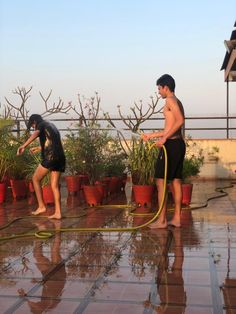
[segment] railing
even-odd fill
[[[236,116],[225,117],[213,116],[203,116],[195,117],[185,117],[184,136],[189,135],[193,138],[203,138],[214,139],[218,138],[227,139],[236,139]],[[68,130],[75,131],[77,130],[76,125],[79,121],[79,119],[66,118],[54,119],[50,119],[58,128],[64,134],[68,132]],[[150,131],[164,128],[163,127],[163,117],[158,117],[156,118],[149,118],[142,126],[141,131]],[[25,130],[25,126],[23,125],[22,120],[16,120],[16,128],[13,129],[19,136],[21,132]],[[125,126],[120,118],[113,118],[112,120],[117,124],[119,124],[118,129],[128,133],[129,129]],[[107,129],[108,122],[103,118],[97,119],[101,125],[101,129]],[[203,126],[204,122],[208,124],[208,126]],[[194,126],[194,123],[198,123],[198,126]],[[221,125],[218,125],[220,121]],[[222,122],[224,123],[222,126]],[[192,126],[189,125],[192,124]]]

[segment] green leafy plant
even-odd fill
[[[9,149],[8,150],[10,139],[10,131],[13,124],[13,121],[8,119],[0,118],[0,144],[1,148],[0,153],[0,182],[3,182],[7,173],[9,169],[11,164],[10,162]]]
[[[93,185],[96,181],[101,179],[101,178],[105,173],[105,156],[106,146],[109,144],[110,138],[107,131],[101,130],[99,125],[93,125],[93,127],[79,128],[78,133],[78,145],[79,149],[77,158],[83,162],[84,171],[88,175],[90,184]]]
[[[8,147],[8,160],[10,164],[8,171],[8,174],[10,178],[18,180],[25,179],[26,177],[27,169],[30,162],[30,154],[28,150],[25,151],[24,154],[17,156],[17,152],[19,145],[18,140],[17,142],[14,138]]]
[[[158,153],[158,148],[150,142],[145,142],[141,140],[134,140],[132,145],[133,145],[132,149],[129,156],[129,163],[131,168],[132,178],[134,184],[143,185],[149,185],[153,184],[153,180],[155,171],[155,165]]]
[[[66,173],[69,175],[75,175],[86,172],[85,171],[84,166],[84,162],[78,157],[80,148],[79,143],[78,137],[75,133],[71,132],[67,134],[66,134],[64,142],[64,148],[66,159]]]
[[[191,138],[187,138],[186,141],[186,154],[183,165],[183,180],[184,182],[189,181],[191,176],[192,177],[198,175],[202,166],[204,162],[203,150],[198,147],[196,142],[192,141]]]
[[[104,171],[105,176],[111,177],[112,176],[122,176],[124,172],[126,166],[124,161],[126,160],[127,156],[124,152],[119,143],[119,139],[112,137],[109,142],[106,146],[104,163]]]

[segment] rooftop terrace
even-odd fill
[[[1,313],[121,313],[134,314],[143,313],[215,313],[236,313],[236,190],[235,186],[225,189],[228,195],[210,200],[207,207],[185,211],[187,218],[183,220],[182,228],[171,228],[160,230],[141,229],[136,232],[59,232],[49,239],[38,239],[33,236],[14,239],[0,242],[0,269],[1,273],[0,284],[0,303]],[[0,207],[0,226],[17,217],[26,217],[15,222],[6,229],[1,230],[1,236],[30,232],[47,229],[90,227],[118,227],[137,226],[150,219],[150,217],[131,216],[128,209],[112,207],[112,204],[125,204],[125,198],[123,194],[110,197],[107,201],[111,206],[104,208],[88,208],[84,210],[85,205],[78,196],[67,196],[67,191],[62,183],[63,205],[63,216],[72,216],[58,221],[49,220],[44,217],[35,218],[27,215],[37,207],[34,196],[15,201],[10,199]],[[222,195],[215,188],[229,185],[229,181],[196,181],[194,185],[192,206],[205,203],[208,198]],[[48,207],[48,215],[54,207]]]

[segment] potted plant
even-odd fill
[[[125,161],[127,157],[125,153],[123,151],[121,147],[117,138],[118,137],[112,137],[109,143],[106,147],[104,163],[104,176],[102,179],[102,183],[105,184],[106,192],[109,194],[117,193],[121,191],[122,187],[123,189],[125,184],[124,175],[125,165],[124,161]]]
[[[151,205],[152,198],[154,187],[154,179],[153,181],[155,170],[155,163],[157,158],[158,152],[158,148],[150,142],[145,142],[141,140],[133,140],[132,147],[131,151],[129,155],[129,162],[131,170],[132,175],[133,189],[134,201],[138,204],[143,206],[146,205]]]
[[[4,203],[6,196],[6,178],[8,170],[10,167],[9,153],[8,149],[9,141],[9,132],[11,127],[13,123],[12,121],[8,119],[0,118],[0,143],[1,147],[0,154],[0,203]]]
[[[86,202],[90,205],[94,205],[102,203],[102,199],[104,195],[104,191],[103,191],[101,186],[99,187],[97,183],[100,182],[105,173],[105,156],[106,146],[108,145],[110,138],[107,131],[101,130],[99,125],[94,125],[90,128],[91,127],[83,128],[79,128],[78,133],[78,145],[79,149],[77,158],[83,161],[84,172],[87,174],[89,183],[88,185],[84,185],[83,188],[84,193]]]
[[[100,98],[96,92],[94,97],[87,99],[78,95],[78,106],[72,107],[72,108],[79,118],[79,122],[76,126],[77,130],[75,133],[74,138],[76,141],[76,145],[77,149],[76,158],[82,162],[83,170],[84,174],[87,175],[88,180],[88,184],[83,184],[83,189],[86,202],[90,205],[95,205],[101,203],[104,195],[104,191],[105,183],[101,181],[104,177],[108,168],[107,165],[109,152],[109,148],[113,140],[107,129],[102,128],[99,123],[100,103]]]
[[[5,145],[4,149],[7,155],[8,165],[7,175],[9,179],[10,184],[12,191],[13,198],[15,199],[19,197],[26,197],[28,192],[28,185],[26,181],[26,169],[30,159],[30,157],[29,153],[19,156],[17,156],[17,150],[24,136],[20,137],[16,137],[9,133],[8,141]]]
[[[141,205],[150,204],[150,199],[154,189],[153,182],[155,164],[158,152],[158,148],[149,143],[145,143],[139,139],[139,135],[141,127],[148,119],[162,110],[157,108],[159,99],[157,93],[155,97],[150,97],[151,102],[148,103],[146,107],[141,99],[139,103],[135,102],[134,106],[130,107],[130,114],[123,114],[120,106],[118,106],[118,113],[126,129],[121,129],[117,127],[114,119],[108,113],[104,113],[104,116],[112,128],[116,130],[120,144],[129,161],[133,184],[133,193],[135,198],[140,197],[134,201]],[[149,199],[144,199],[140,198],[141,193],[140,193],[139,189],[143,189],[148,190]],[[129,139],[126,138],[128,134]],[[138,135],[138,141],[136,136],[136,135]]]
[[[71,132],[70,133],[66,135],[64,143],[64,148],[66,159],[66,174],[64,177],[66,182],[68,193],[69,194],[78,194],[81,188],[82,179],[81,177],[81,173],[84,173],[83,163],[81,159],[79,158],[78,157],[80,146],[79,148],[78,138],[75,133]]]
[[[18,140],[13,138],[10,143],[8,147],[9,159],[10,166],[8,170],[8,175],[10,179],[10,183],[12,191],[13,198],[16,199],[19,197],[26,197],[28,192],[28,183],[26,179],[27,173],[27,168],[30,162],[30,155],[28,151],[25,154],[17,156],[17,150],[19,146],[19,144]]]
[[[204,161],[203,150],[198,148],[196,142],[192,141],[190,140],[192,139],[187,139],[186,142],[186,154],[183,165],[183,173],[182,194],[182,204],[186,205],[190,205],[191,200],[193,185],[191,182],[191,178],[197,176],[199,173]]]

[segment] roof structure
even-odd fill
[[[236,81],[236,22],[235,20],[234,27],[234,28],[231,34],[230,40],[225,40],[224,43],[227,51],[226,52],[223,63],[221,69],[225,71],[224,78],[225,81]]]

